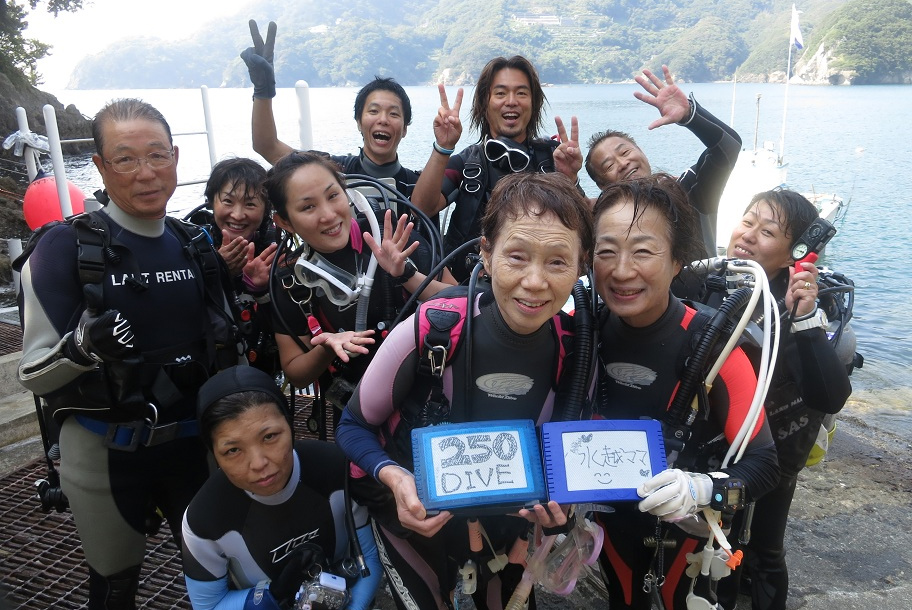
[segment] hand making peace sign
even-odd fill
[[[439,147],[450,150],[454,149],[462,133],[462,126],[459,114],[463,97],[463,88],[458,88],[454,106],[450,108],[444,84],[440,83],[438,87],[441,105],[433,122],[433,128],[436,141]]]
[[[572,115],[571,120],[571,127],[570,136],[568,139],[565,127],[560,117],[555,117],[555,122],[557,127],[560,144],[554,152],[553,157],[556,171],[564,174],[574,180],[577,180],[577,175],[583,164],[583,160],[578,140],[579,136],[579,131],[577,117]]]

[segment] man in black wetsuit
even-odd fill
[[[203,382],[222,365],[237,364],[239,351],[231,336],[214,332],[216,320],[223,327],[233,327],[222,284],[203,279],[220,273],[219,256],[200,229],[166,217],[166,206],[177,185],[178,148],[173,144],[169,125],[157,109],[138,99],[120,99],[105,105],[93,119],[94,161],[105,185],[108,202],[104,210],[70,223],[61,223],[44,231],[22,267],[23,353],[18,372],[20,383],[45,399],[60,428],[60,474],[89,568],[89,610],[133,610],[150,518],[159,511],[166,518],[179,547],[182,514],[208,473],[204,446],[199,442],[195,411],[196,394]]]
[[[376,77],[357,93],[354,108],[354,117],[363,138],[363,147],[358,155],[332,155],[332,159],[342,167],[344,173],[366,175],[379,179],[394,179],[396,191],[410,197],[420,173],[401,166],[398,159],[398,147],[412,119],[412,110],[410,100],[402,87],[394,79]],[[253,149],[271,164],[296,149],[278,139],[273,110],[272,101],[276,94],[273,61],[276,26],[274,22],[269,23],[266,41],[262,39],[255,21],[249,22],[254,45],[242,52],[241,56],[248,68],[251,80],[254,85],[252,119]]]
[[[559,141],[538,137],[543,125],[543,108],[546,98],[534,66],[523,56],[493,58],[483,69],[476,86],[471,113],[471,125],[479,130],[479,141],[454,155],[462,129],[459,114],[462,98],[462,89],[451,109],[443,85],[439,85],[441,106],[434,121],[435,139],[432,152],[412,196],[412,202],[429,216],[439,213],[451,203],[455,203],[444,240],[444,253],[448,254],[465,242],[479,236],[480,223],[491,191],[501,177],[518,172],[561,172],[575,180],[582,165],[576,118],[572,119],[569,138],[560,117],[555,118]],[[466,266],[464,257],[459,257],[450,264],[453,275],[460,281],[466,279],[471,269]]]
[[[737,133],[698,104],[691,94],[690,98],[676,85],[667,66],[663,66],[665,84],[648,69],[635,79],[646,91],[633,93],[636,98],[657,108],[662,116],[649,125],[650,129],[674,123],[687,127],[707,147],[698,160],[678,178],[687,193],[689,201],[699,213],[702,233],[708,256],[713,257],[717,255],[716,238],[717,214],[721,196],[741,149],[741,139]],[[589,141],[589,149],[585,162],[586,171],[600,189],[615,182],[648,176],[653,172],[646,156],[630,135],[619,131],[607,130],[593,134]]]

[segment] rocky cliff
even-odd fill
[[[858,84],[858,74],[853,70],[845,70],[839,69],[834,48],[821,44],[813,55],[805,54],[795,67],[792,83],[813,84],[846,85]],[[905,72],[896,74],[885,75],[876,80],[866,79],[864,84],[912,84],[912,72]]]

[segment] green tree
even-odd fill
[[[912,71],[912,4],[906,0],[857,0],[846,5],[831,15],[825,24],[824,44],[828,47],[834,46],[838,60],[833,63],[834,68],[854,71],[856,75],[855,82],[859,84],[874,84],[899,78]]]
[[[51,46],[35,39],[25,37],[24,32],[28,25],[26,18],[29,11],[37,8],[42,0],[27,0],[28,8],[11,0],[0,0],[0,72],[14,77],[25,78],[32,86],[41,83],[41,76],[37,71],[37,61],[48,55]],[[82,8],[83,0],[48,0],[45,2],[47,11],[56,17],[62,11],[76,11]]]

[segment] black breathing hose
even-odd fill
[[[362,578],[366,578],[370,575],[370,571],[365,561],[360,541],[357,536],[357,531],[352,508],[352,503],[350,491],[350,461],[346,460],[343,488],[344,495],[345,511],[345,524],[349,536],[351,549],[360,574]]]
[[[668,410],[670,422],[691,424],[696,414],[690,409],[690,404],[701,382],[707,362],[726,325],[732,320],[734,315],[746,306],[753,292],[752,288],[747,287],[739,289],[725,299],[711,319],[702,329],[700,339],[689,359],[682,375],[679,387]]]
[[[463,244],[454,250],[440,261],[427,275],[425,279],[416,289],[401,309],[398,315],[391,325],[391,330],[409,314],[411,308],[418,299],[418,297],[437,276],[441,273],[443,269],[455,256],[476,245],[480,242],[480,238],[475,238]]]
[[[572,375],[564,389],[560,391],[557,397],[557,421],[574,421],[579,420],[586,405],[595,346],[594,331],[595,326],[591,305],[590,293],[581,281],[577,281],[572,290],[574,302],[574,353]]]
[[[465,401],[464,406],[464,412],[466,415],[466,421],[473,421],[472,416],[471,401],[473,380],[472,369],[472,335],[474,312],[474,305],[476,289],[478,277],[483,267],[482,263],[478,262],[474,267],[469,278],[466,311],[466,317],[463,330],[463,337],[460,338],[460,344],[464,343],[466,372],[464,382]]]
[[[442,248],[442,240],[437,226],[422,210],[418,208],[394,188],[369,176],[358,174],[346,174],[346,188],[354,188],[362,186],[370,186],[378,190],[386,208],[390,208],[390,202],[394,202],[407,208],[428,228],[430,234],[424,235],[431,241],[432,259],[432,267],[443,257]]]

